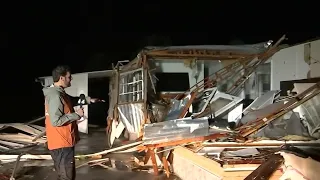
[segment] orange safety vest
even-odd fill
[[[52,126],[48,112],[48,105],[49,104],[45,103],[46,119],[45,118],[46,133],[48,148],[50,150],[62,148],[67,147],[74,147],[79,140],[80,140],[79,135],[77,122],[75,121],[66,124],[58,127]],[[74,109],[68,96],[62,94],[63,98],[64,114],[74,113]]]

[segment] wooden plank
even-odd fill
[[[244,177],[243,179],[252,173],[254,171],[235,171],[233,172],[224,172],[223,175],[224,178],[233,177]],[[279,170],[276,169],[272,174],[271,177],[274,176],[281,176],[283,173]]]
[[[27,142],[27,144],[39,142],[40,143],[45,143],[46,141],[47,140],[39,139],[35,142],[32,142],[33,138],[33,137],[23,134],[0,134],[0,140],[5,140],[18,143],[22,143],[26,144]]]
[[[0,139],[0,144],[1,144],[12,147],[13,148],[22,147],[26,145],[23,144],[12,142],[1,140]]]
[[[169,178],[170,174],[169,165],[167,160],[165,156],[162,157],[162,162],[164,167],[167,178]]]
[[[112,153],[113,152],[122,150],[131,148],[135,146],[137,146],[143,143],[141,142],[143,141],[137,141],[139,142],[135,142],[128,144],[118,147],[117,147],[110,149],[106,150],[96,153],[84,155],[74,156],[77,158],[81,158],[94,156],[105,155],[109,153]]]
[[[148,150],[150,151],[150,157],[152,162],[154,173],[156,176],[160,173],[159,172],[156,158],[155,151],[157,150],[153,149]]]
[[[45,127],[44,127],[37,125],[30,124],[29,126],[34,127],[32,128],[38,129],[38,130],[43,132],[44,130],[45,132]]]
[[[0,149],[3,150],[9,150],[10,148],[0,145]]]
[[[28,136],[29,135],[14,134],[0,134],[0,139],[5,140],[11,141],[13,142],[17,142],[22,140],[26,141],[24,140],[32,140],[32,137]]]
[[[224,177],[223,180],[241,180],[245,179],[246,176],[239,176],[235,177]],[[282,175],[274,175],[267,180],[279,180]]]
[[[20,158],[22,159],[26,159],[41,160],[50,160],[52,159],[51,155],[35,155],[28,154],[24,155]],[[18,159],[16,158],[20,155],[8,155],[0,154],[0,161],[7,160]]]
[[[45,118],[45,116],[38,118],[30,121],[24,124],[31,124],[37,122],[41,120],[44,120]],[[2,130],[7,128],[10,127],[5,124],[0,124],[0,130]]]
[[[13,123],[11,124],[7,124],[7,125],[15,128],[25,132],[33,135],[37,135],[41,133],[42,132],[34,128],[27,125],[26,125],[19,123]]]
[[[278,154],[273,154],[266,162],[262,164],[255,170],[246,177],[245,180],[257,179],[258,180],[269,179],[276,170],[281,165],[284,160],[282,156]]]

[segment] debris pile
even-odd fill
[[[40,143],[45,143],[47,138],[43,137],[38,138],[38,136],[42,134],[45,130],[45,128],[44,127],[32,124],[13,123],[10,123],[6,124],[0,124],[0,151],[2,152],[6,152],[28,147],[36,145]],[[16,133],[7,133],[6,130],[11,129],[11,131]]]
[[[320,83],[294,84],[296,95],[289,94],[284,97],[279,95],[280,91],[270,91],[261,93],[252,103],[245,104],[246,97],[242,95],[246,86],[252,87],[251,77],[253,72],[262,65],[279,50],[279,45],[284,40],[284,36],[272,46],[264,46],[254,53],[246,53],[228,49],[228,56],[224,50],[214,54],[204,47],[201,47],[206,50],[191,51],[189,47],[148,48],[139,54],[137,58],[126,65],[115,65],[115,75],[109,92],[119,96],[110,96],[109,122],[110,144],[126,129],[129,133],[129,138],[142,137],[143,144],[139,146],[139,152],[147,152],[143,161],[146,166],[151,161],[154,173],[158,174],[161,169],[169,176],[173,171],[183,179],[244,179],[267,177],[278,179],[284,174],[285,168],[279,168],[284,162],[283,157],[278,152],[295,152],[292,147],[319,147],[319,104]],[[196,66],[198,60],[208,59],[225,61],[233,59],[232,63],[226,63],[224,67],[192,85],[190,89],[183,93],[162,93],[157,91],[156,83],[157,79],[154,72],[158,62],[164,59],[168,61],[177,61],[181,59],[190,67]],[[189,173],[196,170],[202,172],[194,173],[194,177]],[[188,64],[185,59],[190,59]]]

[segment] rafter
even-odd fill
[[[246,58],[250,56],[256,56],[257,54],[238,52],[233,51],[213,50],[208,50],[200,49],[202,50],[196,49],[182,49],[184,50],[178,49],[180,50],[153,50],[144,52],[148,57],[149,58],[162,58],[175,59],[196,58],[203,60],[232,60]]]

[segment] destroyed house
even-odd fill
[[[160,122],[168,118],[164,117],[168,110],[168,104],[176,104],[181,111],[180,106],[192,97],[187,95],[185,100],[181,100],[181,96],[185,95],[189,91],[200,90],[198,97],[194,97],[198,103],[192,103],[184,108],[182,112],[176,112],[168,113],[174,115],[168,119],[175,119],[184,117],[188,110],[194,109],[194,115],[202,113],[208,107],[209,102],[202,104],[206,101],[201,94],[207,94],[208,98],[212,98],[213,94],[216,94],[216,101],[232,107],[241,101],[246,95],[246,88],[232,87],[232,81],[237,80],[240,82],[242,77],[247,79],[246,74],[249,74],[245,70],[251,68],[252,73],[257,68],[259,68],[258,64],[263,66],[268,59],[266,58],[262,61],[255,59],[265,53],[271,44],[271,41],[250,45],[236,45],[232,46],[224,45],[190,46],[154,47],[146,47],[138,54],[136,58],[125,65],[116,66],[114,70],[117,71],[112,82],[111,94],[116,94],[119,96],[110,96],[110,104],[108,116],[110,120],[121,118],[118,127],[122,129],[126,128],[134,138],[141,136],[141,129],[145,123]],[[227,107],[219,110],[217,109],[215,115],[219,115],[226,113]],[[261,89],[258,95],[270,89]],[[223,72],[218,71],[225,67],[229,68]],[[226,91],[232,91],[234,94],[225,94]],[[276,51],[269,52],[269,56]],[[173,102],[165,102],[164,99],[168,100]],[[261,80],[257,83],[264,83]],[[246,84],[241,82],[243,87]],[[248,92],[252,88],[247,88]],[[251,65],[248,61],[252,61]],[[231,65],[235,63],[235,67]],[[119,132],[123,131],[119,129]]]
[[[111,96],[112,103],[109,113],[111,144],[121,133],[125,128],[129,133],[132,139],[142,137],[143,143],[140,150],[146,152],[145,163],[150,157],[155,174],[159,173],[159,168],[163,168],[167,175],[173,172],[183,179],[251,179],[255,177],[277,179],[285,174],[279,168],[285,156],[273,155],[285,145],[300,147],[319,147],[318,135],[319,117],[319,81],[305,84],[294,83],[294,90],[298,95],[294,98],[289,94],[280,96],[281,89],[271,89],[285,80],[297,80],[294,76],[287,79],[273,77],[286,71],[278,71],[275,65],[280,56],[282,61],[290,61],[281,53],[286,53],[287,48],[300,49],[296,47],[287,47],[279,46],[284,37],[274,43],[270,41],[254,45],[238,46],[194,46],[172,47],[149,47],[141,51],[134,60],[123,66],[115,67],[117,73],[113,82],[117,84],[111,91],[119,96]],[[186,73],[190,88],[179,90],[161,87],[158,91],[160,79],[156,77],[161,73]],[[297,55],[302,52],[291,50],[296,56],[296,61],[287,63],[300,63],[301,59]],[[260,174],[271,164],[275,164],[272,171]],[[195,171],[199,172],[191,176],[185,172]],[[185,82],[176,80],[177,87]],[[309,49],[317,45],[312,41]],[[293,70],[300,71],[297,64]],[[248,102],[243,101],[246,99],[253,100]],[[165,78],[161,81],[170,81]],[[314,52],[310,51],[309,56]]]

